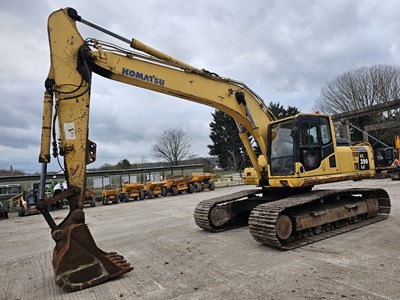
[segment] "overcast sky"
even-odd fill
[[[204,68],[220,75],[242,81],[259,94],[267,104],[271,101],[298,107],[303,112],[310,112],[322,86],[344,72],[363,66],[379,64],[398,65],[400,61],[399,38],[400,34],[399,1],[355,1],[342,0],[322,1],[217,0],[179,1],[175,0],[161,1],[150,0],[142,1],[72,1],[2,0],[0,6],[0,38],[2,42],[0,83],[1,89],[0,132],[0,168],[35,172],[41,170],[38,161],[40,141],[44,84],[49,68],[49,50],[47,34],[47,17],[53,11],[67,6],[75,8],[83,18],[129,39],[136,38],[164,52],[199,68]],[[92,87],[90,126],[90,139],[97,143],[97,161],[91,166],[98,167],[106,163],[114,164],[123,159],[128,159],[131,163],[154,160],[151,155],[151,148],[157,136],[165,129],[182,129],[191,137],[194,151],[198,156],[208,157],[209,124],[212,120],[212,108],[104,79],[95,74]],[[77,25],[83,37],[101,37],[104,41],[104,36],[87,28],[82,24]],[[60,170],[54,161],[49,166],[49,170]],[[106,39],[111,42],[116,42],[111,38]]]

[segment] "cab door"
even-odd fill
[[[299,132],[299,160],[306,171],[311,171],[317,169],[321,164],[322,160],[331,155],[334,151],[329,118],[324,116],[299,116],[298,120]]]

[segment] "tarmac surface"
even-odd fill
[[[121,254],[134,266],[134,270],[118,278],[84,290],[71,293],[65,292],[55,284],[51,261],[54,242],[50,235],[50,231],[41,215],[34,215],[20,218],[13,212],[9,219],[0,221],[0,299],[180,299],[400,299],[400,182],[389,179],[377,179],[326,185],[318,188],[379,187],[385,188],[391,197],[392,211],[389,219],[291,251],[282,251],[260,244],[253,239],[247,227],[219,233],[209,233],[202,230],[194,223],[193,214],[195,206],[200,201],[254,187],[241,186],[221,188],[212,191],[123,203],[116,205],[89,207],[85,210],[87,224],[99,247],[107,252],[116,251]],[[66,216],[67,209],[50,212],[58,223]]]

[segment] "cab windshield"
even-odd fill
[[[271,164],[271,175],[290,175],[294,174],[294,144],[293,135],[294,119],[278,123],[272,125],[271,130],[271,150],[270,154]]]

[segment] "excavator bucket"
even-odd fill
[[[124,257],[114,252],[107,253],[98,248],[86,224],[82,224],[83,215],[83,211],[79,209],[72,212],[60,226],[52,232],[52,237],[57,242],[53,253],[53,263],[56,279],[56,283],[66,291],[74,291],[83,289],[103,282],[129,272],[134,269],[126,261]]]

